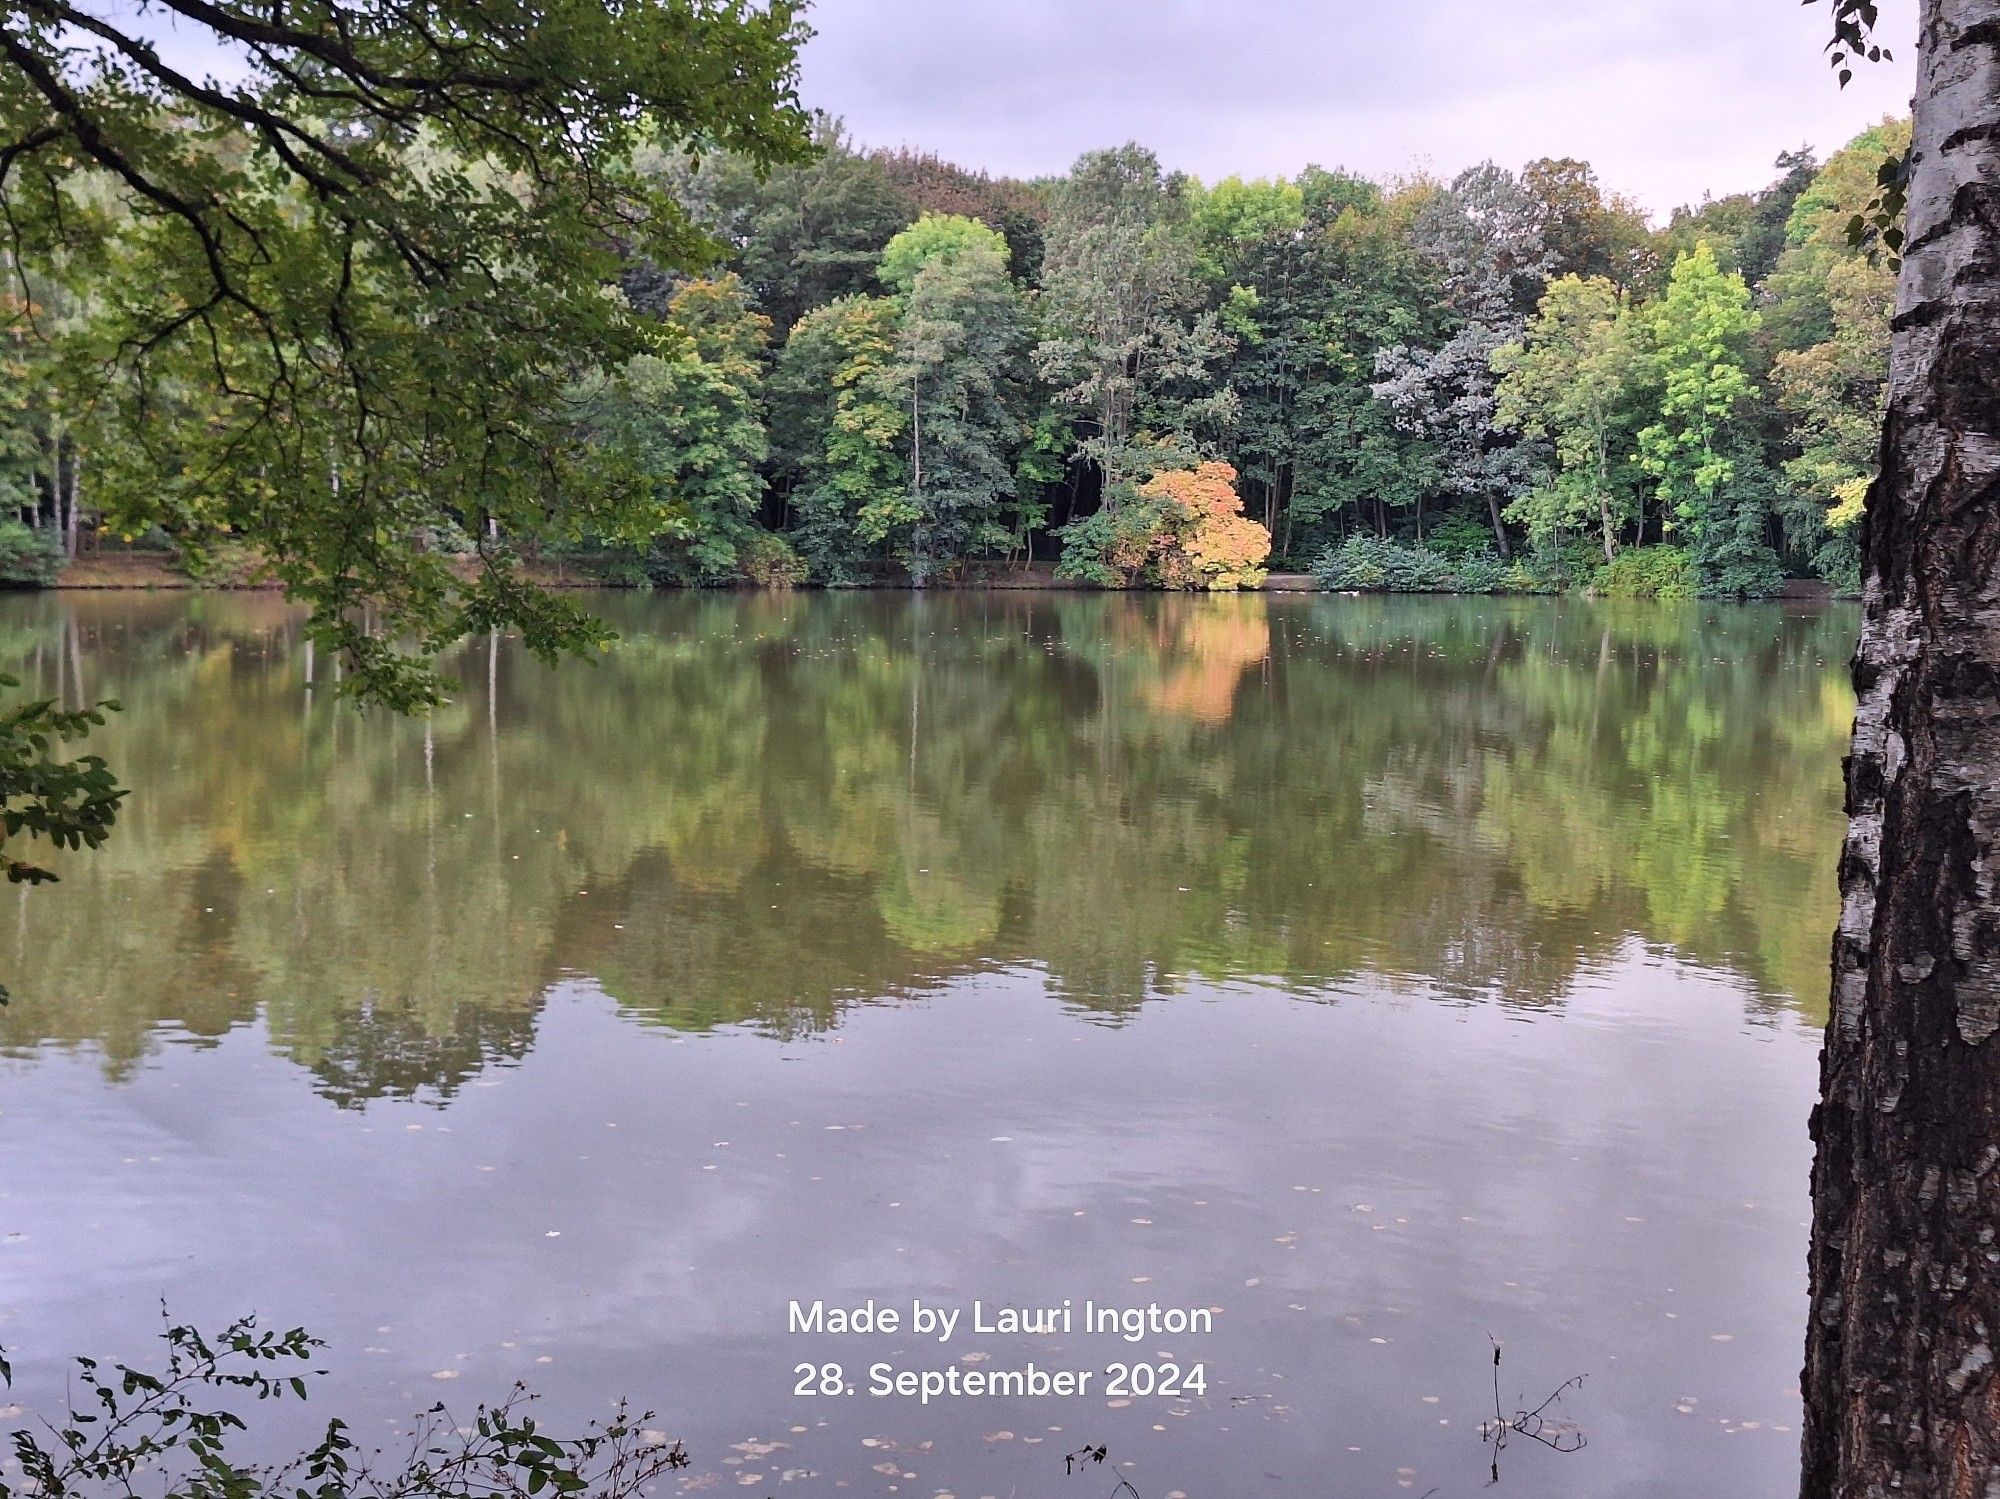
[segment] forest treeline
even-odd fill
[[[670,185],[718,248],[700,275],[665,271],[632,252],[612,293],[646,319],[649,348],[615,369],[551,371],[549,399],[637,474],[653,498],[644,534],[597,535],[580,515],[559,547],[609,581],[696,585],[948,581],[975,565],[1053,562],[1059,575],[1102,586],[1254,587],[1271,567],[1314,571],[1327,587],[1757,597],[1800,575],[1855,589],[1861,495],[1873,473],[1894,274],[1848,227],[1875,195],[1878,163],[1908,141],[1908,122],[1883,121],[1821,163],[1809,149],[1783,154],[1769,186],[1679,210],[1659,229],[1576,159],[1380,182],[1312,166],[1293,179],[1204,182],[1169,171],[1140,145],[1087,153],[1061,179],[999,180],[915,151],[858,151],[825,120],[812,159],[765,173],[733,155],[641,154],[643,172]],[[132,464],[115,426],[78,405],[26,325],[91,319],[92,287],[23,276],[11,298],[0,436],[1,577],[43,582],[93,539],[92,471]],[[227,575],[254,556],[254,539],[219,533],[197,506],[139,543],[177,547],[197,576]],[[471,512],[420,539],[447,554],[509,542]]]

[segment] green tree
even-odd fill
[[[1292,445],[1294,475],[1278,537],[1280,555],[1297,556],[1355,527],[1386,534],[1392,518],[1413,517],[1422,535],[1425,500],[1441,487],[1437,447],[1426,435],[1399,426],[1394,408],[1372,390],[1383,352],[1392,348],[1435,347],[1444,341],[1452,322],[1436,264],[1417,252],[1410,226],[1431,195],[1422,185],[1386,197],[1330,191],[1316,199],[1326,208],[1304,246],[1307,253],[1297,344],[1311,359],[1300,375],[1297,404],[1288,429],[1273,423]],[[1271,406],[1252,379],[1245,392],[1244,440],[1254,442],[1267,430],[1260,416]],[[1322,186],[1337,182],[1330,174],[1321,174]],[[1257,473],[1257,464],[1245,462],[1245,473]]]
[[[1235,342],[1223,376],[1238,405],[1229,440],[1242,476],[1251,487],[1267,529],[1275,529],[1294,482],[1300,397],[1318,364],[1309,314],[1313,306],[1312,237],[1308,234],[1304,192],[1296,183],[1229,177],[1211,188],[1190,181],[1186,193],[1198,272],[1207,285],[1209,301]]]
[[[1770,378],[1797,452],[1784,465],[1792,487],[1781,509],[1788,546],[1816,572],[1844,591],[1858,590],[1860,578],[1858,530],[1864,492],[1876,472],[1882,414],[1886,398],[1894,272],[1876,251],[1849,243],[1848,225],[1867,210],[1877,191],[1876,174],[1884,155],[1907,151],[1910,134],[1908,121],[1887,121],[1863,133],[1831,158],[1793,207],[1787,245],[1766,285],[1771,305],[1766,320],[1778,343]]]
[[[1778,577],[1777,562],[1764,539],[1772,496],[1754,454],[1746,451],[1737,421],[1742,404],[1758,393],[1745,365],[1748,340],[1760,323],[1741,275],[1722,271],[1705,240],[1675,262],[1665,295],[1649,309],[1645,324],[1650,360],[1660,391],[1658,418],[1638,433],[1638,458],[1665,510],[1664,528],[1688,537],[1708,589],[1730,593],[1769,591]]]
[[[1224,287],[1243,280],[1245,259],[1274,240],[1286,239],[1299,233],[1305,225],[1305,200],[1299,185],[1282,179],[1246,181],[1239,176],[1230,176],[1209,187],[1192,178],[1184,189],[1199,275]]]
[[[1085,154],[1055,193],[1043,268],[1044,336],[1034,356],[1044,377],[1058,389],[1058,401],[1094,428],[1079,449],[1102,473],[1105,503],[1114,507],[1135,479],[1187,457],[1200,433],[1225,427],[1236,406],[1230,392],[1206,381],[1208,369],[1231,345],[1215,313],[1202,311],[1181,180],[1164,173],[1153,153],[1136,145]]]
[[[806,313],[839,297],[872,292],[882,247],[917,216],[915,207],[878,160],[854,151],[839,121],[821,114],[813,118],[810,156],[774,169],[754,152],[732,152],[691,160],[681,151],[656,147],[642,155],[643,174],[681,202],[693,219],[729,249],[728,265],[743,277],[754,307],[772,320],[774,334],[782,339]],[[643,259],[626,267],[626,286],[644,306],[663,304],[662,271]]]
[[[1556,466],[1550,480],[1513,502],[1507,518],[1526,524],[1531,540],[1550,543],[1594,527],[1607,563],[1616,555],[1619,533],[1637,513],[1629,458],[1634,438],[1631,395],[1640,373],[1641,346],[1628,303],[1610,280],[1570,275],[1551,282],[1521,342],[1504,346],[1493,355],[1493,368],[1502,378],[1496,392],[1496,423],[1552,443]]]
[[[904,305],[895,378],[910,398],[909,469],[914,513],[907,553],[913,576],[920,584],[967,555],[1004,549],[1014,536],[1004,523],[1007,503],[1015,493],[1014,457],[1028,428],[1020,413],[1027,349],[1025,324],[1018,292],[1008,276],[1001,237],[974,221],[960,220],[984,238],[940,240],[913,275]]]
[[[1043,186],[962,168],[930,152],[904,148],[874,153],[873,157],[918,214],[948,214],[975,218],[1002,234],[1007,242],[1011,271],[1023,284],[1034,284],[1039,280],[1047,206]]]
[[[1774,163],[1781,174],[1762,190],[1706,199],[1699,205],[1678,207],[1658,237],[1656,260],[1668,267],[1683,254],[1692,252],[1697,244],[1706,240],[1724,270],[1738,272],[1751,287],[1759,286],[1771,272],[1787,242],[1787,228],[1794,205],[1815,177],[1817,161],[1810,147],[1780,153]]]
[[[748,310],[741,281],[732,272],[717,280],[696,280],[680,286],[666,304],[660,352],[636,356],[625,365],[618,380],[605,382],[592,405],[596,428],[623,449],[651,487],[662,525],[647,549],[663,581],[718,582],[738,576],[755,531],[755,520],[765,487],[760,467],[770,451],[762,420],[763,354],[769,320]]]
[[[778,461],[788,484],[792,539],[820,582],[849,583],[860,580],[871,552],[881,556],[886,543],[916,519],[900,445],[909,425],[909,408],[896,373],[901,314],[893,299],[848,295],[806,315],[793,330],[782,351],[772,381],[773,430]]]
[[[997,260],[1004,276],[1010,251],[1005,237],[976,218],[955,215],[927,213],[889,240],[882,252],[877,273],[882,283],[892,291],[908,295],[922,270],[939,261],[948,264],[975,252]]]

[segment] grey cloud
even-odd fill
[[[1881,115],[1907,107],[1911,46],[1892,63],[1863,69],[1846,92],[1836,88],[1822,54],[1827,12],[1785,0],[1698,0],[1669,8],[1623,0],[1559,0],[1496,6],[1488,0],[1409,0],[1409,4],[1258,0],[818,0],[804,70],[807,101],[840,114],[867,144],[924,146],[972,166],[1028,177],[1061,171],[1082,150],[1136,138],[1155,147],[1169,164],[1204,175],[1292,173],[1309,161],[1389,175],[1425,165],[1446,174],[1487,156],[1512,165],[1542,154],[1580,155],[1658,214],[1685,200],[1762,185],[1777,151],[1809,141],[1826,153]],[[1881,31],[1892,44],[1914,37],[1914,0],[1887,0]]]

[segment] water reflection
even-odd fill
[[[1104,1441],[1143,1494],[1481,1492],[1492,1333],[1508,1342],[1508,1399],[1589,1374],[1572,1408],[1591,1445],[1570,1457],[1510,1449],[1501,1485],[1539,1499],[1794,1494],[1808,1113],[1832,894],[1850,612],[1619,609],[1547,602],[993,596],[606,597],[626,644],[599,665],[546,673],[502,640],[464,649],[457,700],[426,723],[361,717],[307,692],[294,615],[266,597],[0,599],[0,656],[49,690],[127,702],[104,746],[137,791],[112,843],[0,909],[0,958],[18,998],[0,1017],[0,1095],[12,1149],[0,1188],[0,1328],[25,1410],[59,1397],[68,1353],[129,1355],[160,1304],[203,1324],[255,1310],[328,1337],[332,1388],[309,1409],[378,1435],[443,1392],[488,1398],[527,1378],[569,1427],[622,1391],[656,1407],[697,1458],[681,1486],[882,1494],[1103,1493],[1061,1478],[1060,1452]],[[797,1362],[1098,1367],[1136,1351],[1107,1338],[842,1341],[786,1333],[790,1299],[1220,1306],[1213,1335],[1139,1346],[1208,1365],[1203,1399],[915,1404],[794,1397]]]
[[[632,1017],[685,1032],[744,1022],[782,1037],[834,1027],[848,1006],[929,991],[955,976],[1025,963],[1045,970],[1059,995],[1109,1022],[1193,982],[1253,978],[1318,997],[1367,978],[1448,999],[1549,1006],[1632,944],[1742,976],[1752,1011],[1820,1006],[1839,812],[1835,770],[1851,707],[1841,675],[1852,615],[1762,608],[1662,609],[1540,601],[980,595],[603,597],[624,643],[598,665],[547,672],[505,641],[473,642],[452,662],[463,690],[427,722],[360,716],[308,690],[295,615],[271,597],[65,596],[0,600],[0,660],[46,692],[124,700],[102,747],[137,792],[107,849],[65,862],[61,885],[19,892],[0,941],[17,999],[0,1017],[6,1049],[88,1044],[117,1076],[166,1040],[209,1041],[261,1015],[272,1045],[341,1105],[387,1095],[445,1099],[488,1064],[525,1055],[551,984],[588,975]]]

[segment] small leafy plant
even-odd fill
[[[80,1357],[66,1416],[10,1436],[18,1485],[0,1468],[0,1498],[115,1499],[144,1491],[169,1499],[516,1499],[547,1493],[554,1499],[631,1499],[662,1473],[689,1465],[685,1448],[644,1429],[651,1413],[631,1417],[622,1402],[609,1421],[567,1440],[546,1435],[523,1410],[534,1397],[520,1384],[499,1405],[479,1407],[463,1425],[440,1403],[418,1416],[407,1451],[386,1459],[381,1451],[362,1453],[339,1418],[331,1419],[318,1443],[285,1463],[247,1466],[229,1455],[230,1441],[249,1428],[239,1408],[250,1401],[305,1399],[311,1363],[325,1345],[298,1327],[282,1333],[260,1330],[254,1318],[242,1318],[214,1336],[171,1322],[163,1331],[166,1360],[157,1372]],[[0,1350],[0,1383],[12,1384],[12,1369]]]

